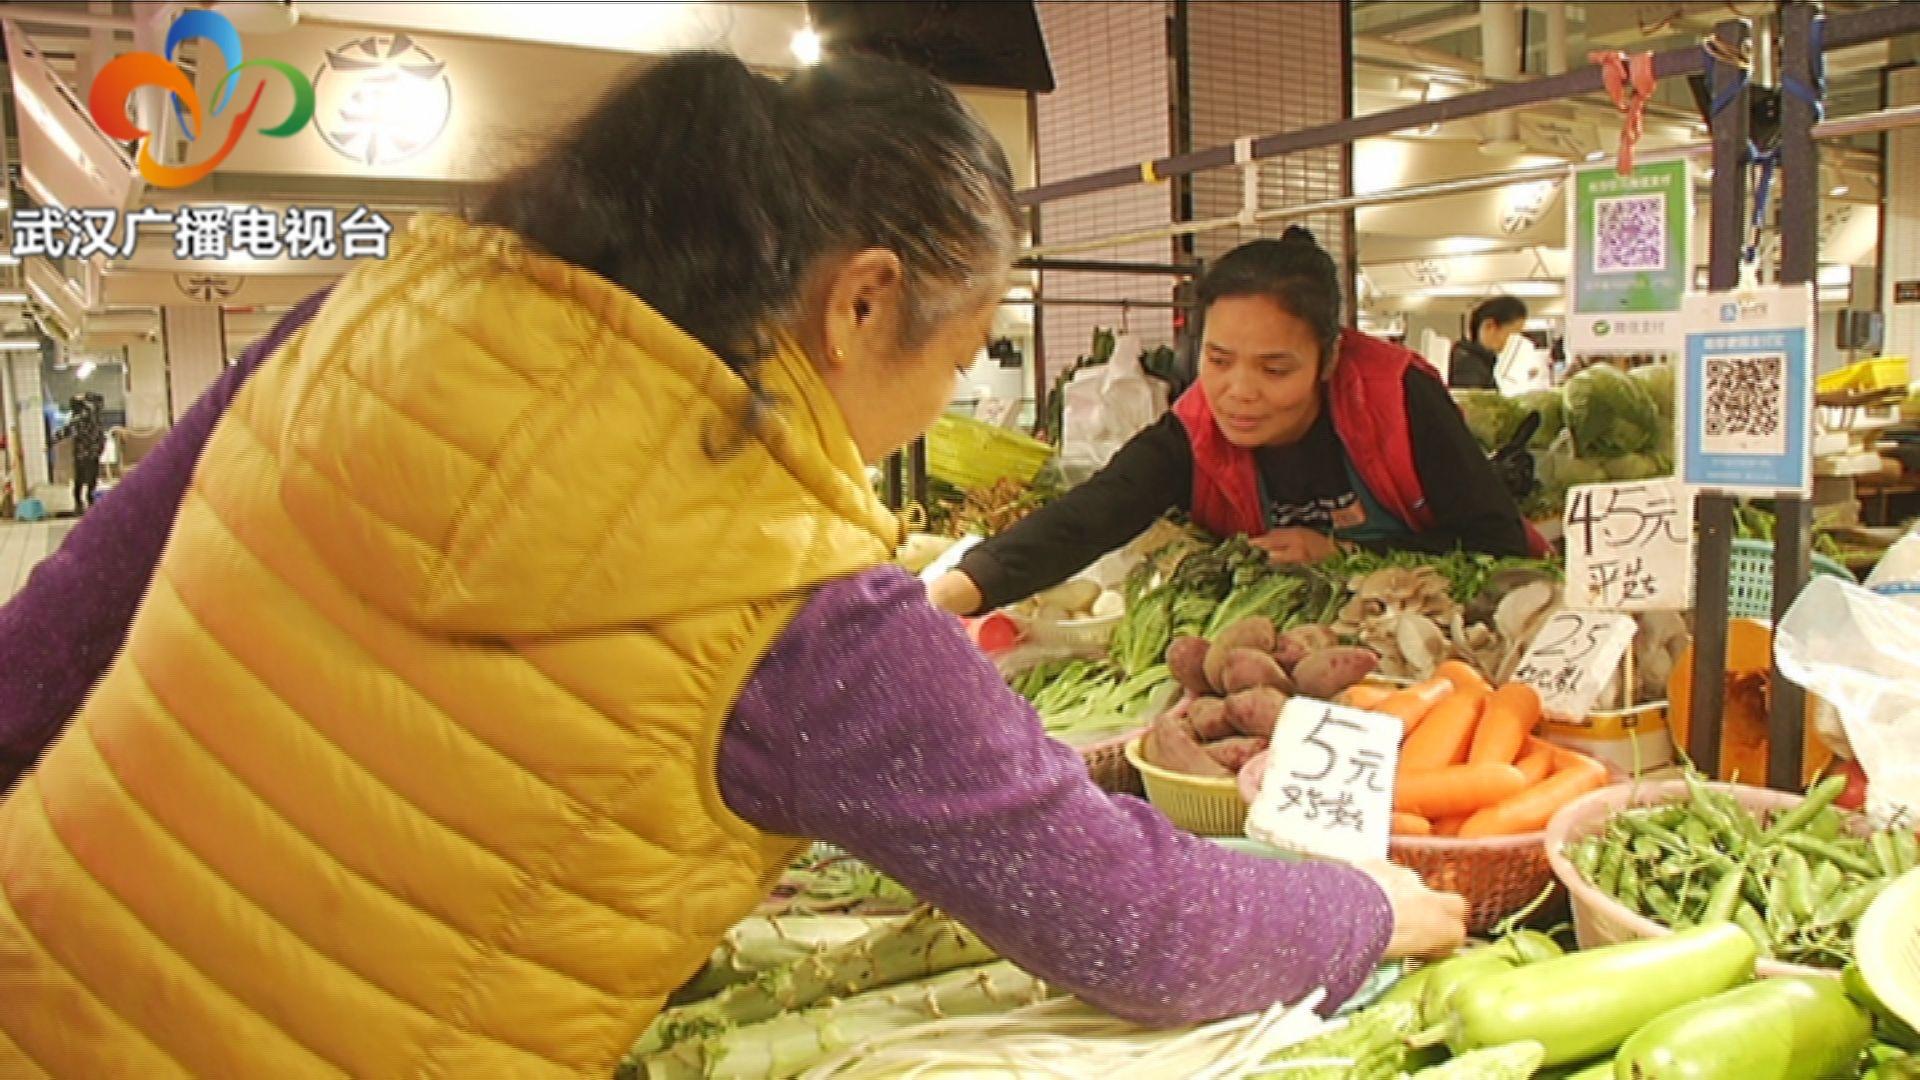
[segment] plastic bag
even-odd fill
[[[1060,459],[1062,472],[1070,483],[1078,483],[1103,467],[1126,441],[1159,418],[1168,409],[1168,386],[1145,372],[1139,361],[1140,349],[1136,339],[1123,335],[1117,341],[1110,362],[1086,368],[1077,374],[1064,390],[1063,425]]]
[[[1832,577],[1820,576],[1811,581],[1783,619],[1775,635],[1776,660],[1782,673],[1835,707],[1849,747],[1869,780],[1867,814],[1879,825],[1902,823],[1908,828],[1920,827],[1920,610]]]

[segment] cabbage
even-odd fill
[[[1664,424],[1654,400],[1642,384],[1609,364],[1599,362],[1575,375],[1564,388],[1566,423],[1573,437],[1578,456],[1595,461],[1624,454],[1639,454],[1656,448],[1661,439],[1661,431],[1671,425]]]
[[[1563,398],[1559,390],[1539,390],[1526,393],[1517,400],[1522,412],[1538,413],[1541,418],[1541,427],[1530,442],[1530,449],[1543,450],[1550,446],[1564,428],[1565,424]]]
[[[1454,396],[1466,420],[1469,429],[1484,451],[1490,454],[1500,449],[1513,435],[1526,414],[1517,402],[1493,390],[1465,390],[1454,392]]]
[[[1665,422],[1671,425],[1676,411],[1676,392],[1675,373],[1672,365],[1664,363],[1641,366],[1628,374],[1645,388]]]
[[[1663,474],[1660,463],[1654,456],[1643,454],[1626,454],[1609,459],[1601,464],[1609,480],[1622,481],[1650,479]]]

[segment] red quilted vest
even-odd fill
[[[1357,474],[1380,505],[1416,533],[1432,528],[1434,518],[1416,468],[1406,410],[1405,376],[1411,366],[1440,381],[1439,373],[1411,350],[1344,329],[1328,393],[1332,422]],[[1195,460],[1191,512],[1195,523],[1217,536],[1260,535],[1266,531],[1253,452],[1228,441],[1220,431],[1200,383],[1195,383],[1173,407],[1188,433]],[[1527,529],[1529,546],[1536,557],[1550,553],[1550,547],[1529,522]]]

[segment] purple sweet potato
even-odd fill
[[[1187,708],[1186,717],[1187,724],[1197,741],[1205,743],[1234,735],[1238,731],[1227,718],[1226,702],[1221,698],[1213,696],[1195,698]]]
[[[1218,764],[1236,773],[1267,745],[1265,740],[1243,736],[1236,736],[1209,743],[1203,749]]]
[[[1304,650],[1304,656],[1340,646],[1338,636],[1330,627],[1316,624],[1297,626],[1280,635],[1278,643],[1294,642]]]
[[[1229,692],[1222,682],[1224,668],[1231,653],[1237,649],[1251,649],[1269,657],[1276,641],[1276,634],[1273,622],[1263,617],[1254,616],[1240,620],[1227,627],[1213,639],[1205,660],[1205,674],[1208,682],[1219,692]]]
[[[1146,736],[1143,750],[1146,760],[1157,766],[1172,771],[1201,777],[1221,777],[1234,775],[1231,771],[1216,762],[1194,738],[1184,719],[1169,713],[1156,719]]]
[[[1260,686],[1270,687],[1287,692],[1293,691],[1293,683],[1284,670],[1269,654],[1248,648],[1238,648],[1229,653],[1221,668],[1219,686],[1223,693],[1230,694]]]
[[[1372,650],[1356,647],[1342,647],[1316,652],[1301,662],[1295,671],[1295,680],[1300,692],[1315,699],[1328,700],[1362,680],[1376,669],[1380,658]]]
[[[1216,693],[1206,675],[1205,663],[1211,646],[1204,638],[1193,636],[1183,636],[1174,639],[1168,648],[1166,659],[1172,674],[1184,691],[1197,697],[1202,697]]]
[[[1281,711],[1289,699],[1289,695],[1277,689],[1268,687],[1256,687],[1230,696],[1225,703],[1227,720],[1235,731],[1244,736],[1269,740]]]
[[[1291,675],[1301,660],[1312,653],[1298,639],[1282,635],[1271,654],[1277,663]]]

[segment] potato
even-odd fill
[[[1155,720],[1145,739],[1143,750],[1146,761],[1170,771],[1204,777],[1226,777],[1234,774],[1214,760],[1194,738],[1182,717],[1167,713]]]
[[[1269,687],[1257,687],[1231,696],[1225,701],[1226,715],[1229,723],[1240,735],[1269,740],[1280,713],[1289,699],[1289,695],[1277,689]]]
[[[1175,679],[1186,692],[1201,697],[1217,692],[1206,676],[1205,664],[1210,647],[1206,639],[1190,636],[1174,638],[1168,649],[1166,659],[1171,672]]]
[[[1227,657],[1234,649],[1246,648],[1270,655],[1276,640],[1275,629],[1271,621],[1262,617],[1249,617],[1230,625],[1214,638],[1207,658],[1205,671],[1208,681],[1216,690],[1227,692],[1220,679]]]
[[[1186,720],[1195,738],[1203,743],[1235,735],[1237,731],[1227,717],[1226,703],[1223,698],[1208,696],[1196,698],[1187,708]]]
[[[1268,653],[1248,648],[1236,648],[1227,655],[1218,685],[1226,695],[1261,686],[1274,688],[1291,693],[1295,686],[1284,670]]]
[[[1300,692],[1315,699],[1327,700],[1361,681],[1378,667],[1379,656],[1367,648],[1345,647],[1319,651],[1301,661],[1295,670],[1295,680]]]
[[[1240,769],[1266,746],[1266,740],[1242,736],[1234,736],[1206,744],[1203,749],[1215,762],[1237,774]]]

